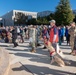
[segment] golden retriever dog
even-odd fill
[[[51,43],[51,42],[46,39],[45,42],[45,44],[50,53],[50,56],[52,56],[51,64],[54,62],[56,62],[59,66],[64,67],[65,65],[64,61],[63,60],[57,53],[53,47]]]

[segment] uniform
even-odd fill
[[[75,31],[76,27],[72,27],[69,29],[70,39],[70,43],[72,51],[73,51],[74,45],[75,33]]]
[[[37,32],[35,28],[30,28],[29,31],[29,38],[32,49],[32,52],[36,52],[35,47],[36,49],[36,44],[37,40],[36,35],[37,37]]]

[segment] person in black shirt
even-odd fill
[[[14,47],[17,47],[18,45],[17,41],[16,43],[17,35],[17,28],[16,27],[12,27],[13,31],[12,29],[12,42],[14,45]]]

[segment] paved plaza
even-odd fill
[[[73,56],[69,54],[71,52],[70,47],[71,46],[67,46],[65,41],[63,44],[62,42],[62,46],[60,46],[60,47],[66,57],[71,63],[71,65],[63,67],[59,67],[56,63],[50,64],[50,60],[49,53],[47,49],[41,49],[43,48],[43,44],[41,42],[41,46],[37,47],[37,51],[36,53],[32,53],[30,52],[31,48],[30,46],[29,48],[29,41],[27,40],[25,40],[25,43],[19,43],[19,46],[15,48],[13,48],[13,44],[1,43],[0,42],[0,46],[6,48],[6,49],[9,53],[10,59],[10,66],[11,64],[10,69],[9,75],[73,75],[73,73],[76,73],[76,56]]]

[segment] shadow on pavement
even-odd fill
[[[71,64],[70,66],[76,67],[76,61],[70,60]]]
[[[9,47],[6,45],[0,45],[0,47]]]
[[[11,69],[14,71],[23,71],[24,70],[26,72],[33,73],[31,72],[26,68],[25,68],[23,64],[22,66],[14,68]]]
[[[19,53],[12,53],[17,56],[26,57],[26,58],[29,58],[29,60],[34,62],[46,63],[46,64],[50,64],[50,57],[49,57],[49,53],[47,49],[44,50],[40,48],[37,48],[37,53],[31,53],[29,52],[30,51],[29,46],[28,49],[20,50],[20,49],[15,49],[15,48],[13,48],[11,49],[11,48],[6,48],[6,49],[11,51],[12,50],[12,51],[23,51],[23,52],[19,52]],[[76,62],[75,61],[71,61],[71,65],[70,66],[73,66],[76,67]],[[64,53],[64,54],[68,54],[68,53]],[[28,52],[27,54],[26,52]],[[5,45],[2,45],[5,46]],[[25,47],[25,46],[24,47]],[[66,48],[65,48],[66,49]],[[24,53],[23,52],[24,52]]]
[[[19,50],[21,49],[11,48],[6,48],[6,49],[11,51],[15,51],[28,52],[32,54],[32,55],[34,54],[30,52],[31,50],[31,48],[29,46],[27,49]],[[49,54],[48,50],[44,50],[40,48],[36,49],[37,52],[35,54],[35,55],[38,54],[45,55],[49,55]],[[25,57],[26,57],[26,56],[25,55]]]
[[[62,49],[70,49],[68,50],[72,49],[70,47],[66,47],[63,46],[59,48]]]
[[[17,49],[9,49],[7,50],[18,51],[23,51],[19,53],[12,53],[12,52],[8,54],[15,54],[13,55],[24,57],[29,58],[30,61],[42,63],[50,64],[50,60],[51,62],[49,52],[46,50],[37,50],[37,53],[32,53],[28,51],[28,49],[23,50]],[[70,66],[76,67],[76,62],[71,60],[70,59],[71,65]],[[58,66],[56,63],[53,63],[53,65]],[[66,54],[65,52],[64,54]],[[23,54],[23,52],[24,52],[24,53]],[[29,53],[26,53],[27,52]],[[68,54],[69,54],[69,53],[68,52]]]
[[[62,53],[66,55],[72,55],[70,53],[64,52]]]
[[[39,55],[34,54],[36,55],[32,54],[24,53],[15,53],[16,56],[23,56],[21,57],[31,58],[28,60],[35,62],[37,62],[49,64],[50,62],[50,57],[46,56],[43,56],[39,54]]]
[[[35,66],[35,65],[24,65],[25,68],[27,68],[31,72],[32,72],[33,75],[72,75],[74,73],[66,72],[66,71],[55,70],[55,69],[52,69],[47,67]],[[15,68],[12,69],[13,71],[20,71],[24,69],[19,69],[22,68],[23,66]],[[24,70],[25,70],[25,69]]]

